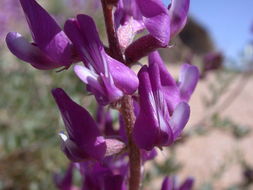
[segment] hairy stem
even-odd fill
[[[122,54],[118,41],[117,32],[116,34],[115,29],[113,15],[113,5],[108,3],[107,4],[107,0],[101,0],[102,4],[104,17],[106,29],[108,39],[110,54],[112,57],[124,63],[123,55]]]
[[[140,186],[141,174],[141,162],[140,149],[137,147],[132,138],[132,132],[135,121],[135,118],[133,104],[131,96],[124,96],[121,101],[121,111],[124,121],[125,126],[127,131],[128,139],[129,156],[130,168],[129,188],[129,190],[138,190]]]

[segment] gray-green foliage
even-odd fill
[[[67,167],[67,160],[64,155],[60,150],[59,141],[57,133],[64,129],[59,116],[59,112],[55,104],[51,95],[50,90],[55,87],[60,87],[65,89],[71,96],[77,102],[81,103],[81,97],[84,97],[84,86],[74,74],[72,69],[60,72],[50,71],[39,71],[32,68],[27,64],[19,63],[9,67],[8,63],[2,60],[0,64],[0,87],[1,91],[0,96],[0,189],[53,189],[53,185],[52,174],[60,169]]]

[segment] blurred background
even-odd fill
[[[161,151],[156,159],[148,164],[144,185],[149,190],[159,189],[162,176],[176,174],[180,181],[189,176],[195,177],[195,190],[253,190],[253,176],[253,118],[253,81],[252,77],[253,63],[253,1],[217,0],[210,1],[192,0],[190,8],[190,16],[185,28],[179,35],[171,41],[171,47],[159,50],[167,65],[169,70],[177,78],[180,66],[184,62],[197,65],[201,72],[201,79],[191,100],[191,118],[181,139],[167,150]],[[5,43],[5,35],[11,31],[16,31],[31,39],[28,27],[18,0],[0,0],[0,144],[0,189],[7,190],[17,189],[28,190],[54,189],[53,175],[66,169],[68,161],[60,150],[58,134],[64,128],[58,111],[50,93],[51,89],[55,87],[60,87],[66,90],[72,98],[94,113],[94,99],[85,93],[85,87],[75,75],[71,69],[61,72],[36,70],[28,64],[20,61],[13,56],[8,50]],[[62,26],[67,18],[72,17],[79,13],[83,13],[93,16],[103,39],[105,39],[104,26],[100,2],[92,0],[37,0]],[[169,0],[164,0],[165,5],[169,4]],[[145,63],[145,58],[140,62]]]

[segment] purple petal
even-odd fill
[[[148,151],[142,150],[141,153],[142,161],[145,162],[151,160],[153,160],[157,155],[157,151],[154,149],[150,150],[152,151]]]
[[[168,11],[162,2],[163,1],[157,0],[137,0],[140,10],[143,16],[147,18],[144,19],[144,23],[147,29],[151,35],[159,41],[162,47],[166,47],[168,45],[170,38],[170,18],[168,14]]]
[[[113,80],[110,78],[108,78],[104,77],[101,73],[101,76],[97,76],[97,74],[92,72],[92,71],[83,66],[76,65],[74,68],[74,70],[77,75],[83,82],[87,84],[89,88],[87,88],[88,90],[94,94],[97,100],[101,105],[105,105],[116,100],[117,100],[123,96],[123,95],[122,91],[117,88],[114,84]]]
[[[101,79],[104,85],[106,93],[106,97],[107,97],[109,102],[111,102],[115,101],[119,99],[124,95],[122,91],[118,88],[115,86],[114,82],[111,77],[108,78],[103,75],[102,74]]]
[[[166,66],[163,61],[158,52],[159,51],[155,51],[151,53],[150,53],[148,57],[149,65],[156,64],[159,66],[160,74],[161,78],[160,76],[161,84],[164,86],[176,86],[176,81],[174,79],[167,70]]]
[[[114,59],[109,56],[107,56],[110,72],[112,76],[116,86],[120,89],[126,94],[132,94],[135,92],[139,85],[139,81],[137,76],[136,76],[135,72],[120,62]],[[125,74],[122,74],[123,73]]]
[[[52,61],[56,62],[61,63],[62,66],[69,66],[70,64],[71,50],[70,41],[52,17],[34,0],[20,0],[20,2],[25,14],[34,40],[36,44]]]
[[[96,70],[105,74],[106,76],[107,74],[107,68],[108,68],[107,64],[105,60],[104,49],[102,42],[100,40],[98,32],[96,28],[96,26],[92,18],[86,15],[77,15],[77,21],[79,25],[82,36],[85,38],[86,42],[83,47],[88,51],[86,52],[90,54],[89,55],[94,62],[95,63],[93,63]]]
[[[80,161],[79,166],[80,171],[84,178],[84,182],[83,185],[82,190],[99,190],[103,189],[104,179],[105,176],[110,175],[111,175],[111,172],[109,168],[107,167],[106,167],[99,162],[81,162]]]
[[[53,68],[63,66],[61,65],[51,61],[39,48],[33,45],[28,42],[18,33],[14,32],[10,32],[6,37],[6,42],[9,49],[13,54],[23,61],[31,63],[31,65],[38,69],[44,70],[53,69]]]
[[[164,86],[163,88],[162,86],[162,91],[164,94],[170,115],[172,115],[176,107],[182,100],[180,96],[180,92],[177,86]]]
[[[100,82],[98,80],[99,76],[95,73],[91,71],[85,67],[84,66],[76,65],[75,67],[74,65],[74,70],[77,76],[86,84],[87,84],[98,91],[99,93],[104,95],[105,96],[103,87],[102,87]]]
[[[82,107],[70,99],[70,97],[60,88],[52,90],[52,93],[59,108],[68,133],[69,137],[71,141],[75,142],[78,147],[92,157],[96,159],[101,159],[104,155],[106,150],[105,139],[100,135],[99,131],[95,122],[88,112]]]
[[[124,176],[120,175],[106,175],[104,178],[104,190],[126,190],[126,186],[124,184]]]
[[[165,177],[163,181],[161,190],[174,190],[175,183],[174,178]]]
[[[178,190],[192,190],[193,188],[194,183],[194,179],[192,178],[187,178],[184,183],[180,186]]]
[[[148,71],[149,75],[152,88],[152,91],[156,91],[160,90],[161,86],[160,76],[159,68],[157,64],[150,64],[148,68]]]
[[[96,113],[96,120],[99,127],[100,131],[103,131],[103,135],[104,134],[107,136],[113,136],[118,134],[118,131],[114,130],[113,125],[113,118],[112,118],[110,110],[105,109],[105,107],[100,105],[98,105]]]
[[[152,89],[148,73],[148,68],[145,66],[143,66],[138,75],[140,83],[139,87],[140,101],[140,107],[141,109],[139,115],[137,116],[133,131],[133,137],[135,141],[135,142],[139,147],[143,149],[150,150],[155,146],[157,138],[159,137],[159,131],[157,127],[157,122],[154,116],[153,106],[151,102],[149,101],[150,97],[150,93],[152,92]]]
[[[139,9],[138,4],[136,1],[137,0],[123,0],[124,9],[128,16],[129,15],[134,16],[132,17],[136,20],[140,20],[142,16]]]
[[[179,85],[181,97],[188,101],[196,86],[199,78],[199,71],[197,67],[192,65],[186,64],[184,64],[180,72],[179,81]]]
[[[157,120],[160,133],[159,136],[160,136],[158,142],[157,140],[157,144],[164,145],[168,145],[172,142],[173,138],[172,137],[172,133],[170,129],[169,122],[170,116],[166,101],[166,98],[164,94],[164,91],[160,90],[162,89],[160,81],[160,76],[159,69],[157,64],[151,64],[148,68],[149,75],[152,88],[152,93],[154,94],[150,97],[149,101],[151,102],[153,107],[156,120]]]
[[[81,162],[85,160],[91,159],[91,156],[86,153],[85,150],[81,149],[75,142],[71,140],[64,134],[60,133],[61,141],[61,149],[65,154],[67,158],[73,162]]]
[[[123,1],[121,0],[119,0],[117,6],[117,7],[114,13],[114,20],[115,28],[118,29],[118,27],[122,24],[124,24],[126,17],[124,9]]]
[[[88,68],[92,67],[98,73],[103,73],[107,75],[108,75],[108,67],[103,54],[104,51],[103,46],[99,38],[98,32],[97,32],[95,24],[91,17],[90,17],[86,15],[79,15],[78,14],[77,19],[71,19],[66,21],[64,28],[64,30],[78,51],[81,56],[82,60]]]
[[[94,94],[99,104],[104,105],[108,104],[108,103],[116,100],[123,96],[123,93],[116,87],[115,86],[113,80],[110,78],[105,78],[101,72],[101,76],[99,76],[91,70],[90,70],[83,66],[77,65],[74,68],[74,70],[77,75],[83,82],[87,84],[87,90]]]
[[[162,93],[159,89],[159,83],[156,77],[158,77],[158,69],[156,65],[153,64],[154,68],[148,68],[145,66],[141,69],[138,75],[140,82],[139,88],[140,102],[140,109],[141,107],[140,113],[137,117],[133,132],[133,136],[138,146],[143,149],[150,150],[156,145],[158,146],[170,144],[173,140],[173,136],[168,122],[170,117],[167,109],[165,100]]]
[[[187,20],[187,16],[189,9],[190,0],[172,0],[171,4],[169,6],[169,13],[171,17],[171,23],[170,27],[171,37],[175,36],[177,34],[182,30],[185,25]]]
[[[189,119],[190,113],[190,109],[189,105],[185,102],[180,102],[175,109],[170,121],[170,126],[172,127],[174,139],[175,141],[178,136],[179,136]]]
[[[61,174],[56,174],[54,177],[54,181],[59,190],[70,190],[72,186],[73,173],[74,165],[71,163],[68,168],[64,176],[59,175]]]

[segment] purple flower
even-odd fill
[[[74,164],[72,163],[70,163],[68,168],[66,172],[63,176],[59,174],[55,174],[54,176],[54,180],[56,187],[60,190],[79,190],[79,188],[75,186],[73,186],[73,176]]]
[[[162,185],[162,186],[161,190],[192,190],[193,188],[194,179],[192,178],[187,178],[179,187],[176,183],[176,181],[175,177],[166,177],[163,182]]]
[[[65,34],[60,27],[50,15],[34,0],[20,0],[21,5],[24,11],[32,36],[34,43],[30,43],[20,34],[15,32],[11,32],[7,34],[6,41],[7,45],[11,52],[20,59],[31,64],[34,67],[38,69],[47,70],[62,67],[68,68],[73,61],[73,49],[71,43]]]
[[[102,133],[107,136],[113,136],[118,135],[118,131],[116,131],[113,127],[113,119],[111,115],[110,110],[105,110],[106,108],[104,106],[98,105],[96,116],[96,120],[99,128]]]
[[[133,132],[133,137],[139,148],[150,150],[155,146],[161,147],[162,146],[167,146],[174,142],[181,133],[189,118],[190,108],[187,102],[196,85],[198,78],[198,69],[194,66],[184,65],[180,75],[178,83],[172,78],[161,61],[159,54],[156,52],[149,56],[149,66],[143,66],[138,75],[140,82],[139,88],[140,102],[140,112],[137,117]]]
[[[216,70],[222,67],[223,59],[223,55],[219,52],[210,52],[205,55],[204,54],[202,65],[203,63],[202,67],[202,71],[201,76],[203,79],[209,71]]]
[[[170,39],[170,18],[168,10],[162,2],[161,0],[121,0],[115,13],[115,21],[120,44],[125,51],[126,59],[127,63],[132,63],[143,57],[149,53],[160,47],[167,47]],[[136,33],[144,30],[145,28],[148,32],[148,34],[141,37],[132,43],[131,43]]]
[[[88,159],[92,159],[101,160],[104,156],[106,152],[106,144],[105,139],[101,136],[99,131],[97,125],[89,113],[82,107],[76,103],[72,100],[70,98],[62,89],[57,88],[51,91],[59,108],[68,134],[68,136],[62,133],[60,135],[62,139],[62,147],[64,152],[69,159],[75,162],[77,162]]]
[[[170,18],[171,18],[170,28],[170,32],[171,38],[180,32],[184,27],[186,23],[187,19],[187,15],[189,10],[190,0],[172,0],[170,5],[168,6]]]
[[[136,0],[119,0],[117,8],[114,14],[114,20],[118,37],[120,46],[121,46],[122,50],[125,50],[127,47],[132,41],[137,33],[142,31],[146,28],[143,22],[141,13],[138,6],[136,2]]]
[[[169,43],[170,39],[180,32],[186,24],[189,7],[190,0],[172,0],[171,4],[166,8],[164,4],[159,0],[121,0],[118,5],[117,9],[115,13],[115,20],[119,41],[122,48],[125,52],[126,58],[127,63],[132,63],[137,61],[151,52],[161,47],[167,47]],[[145,29],[150,33],[131,43],[136,33],[144,30]]]
[[[98,35],[95,24],[92,19],[88,16],[84,15],[78,15],[76,19],[70,19],[65,23],[64,30],[73,43],[79,53],[84,64],[84,66],[78,65],[74,67],[75,72],[82,81],[87,84],[87,89],[94,94],[97,100],[101,105],[105,105],[121,98],[125,94],[130,94],[134,93],[138,86],[139,82],[137,77],[135,73],[130,69],[123,64],[107,55],[101,42]]]
[[[170,21],[168,11],[162,2],[163,1],[157,0],[120,0],[115,16],[116,27],[118,28],[120,36],[120,40],[125,40],[124,37],[133,38],[136,33],[142,30],[146,28],[150,35],[158,41],[161,47],[167,46],[169,41],[170,33],[170,27],[169,29]],[[121,37],[122,36],[121,32],[127,32],[127,34],[123,35],[123,39]],[[124,30],[121,30],[121,26],[122,27],[128,28]],[[125,35],[131,35],[128,37]]]
[[[115,158],[110,158],[110,159],[106,161],[103,163],[85,162],[79,163],[79,168],[82,175],[84,179],[82,190],[102,190],[100,189],[109,190],[126,190],[126,188],[125,177],[127,173],[127,162],[123,159],[115,160]]]
[[[152,151],[141,150],[141,155],[143,165],[146,161],[153,160],[157,155],[157,151],[154,149],[150,150]]]

